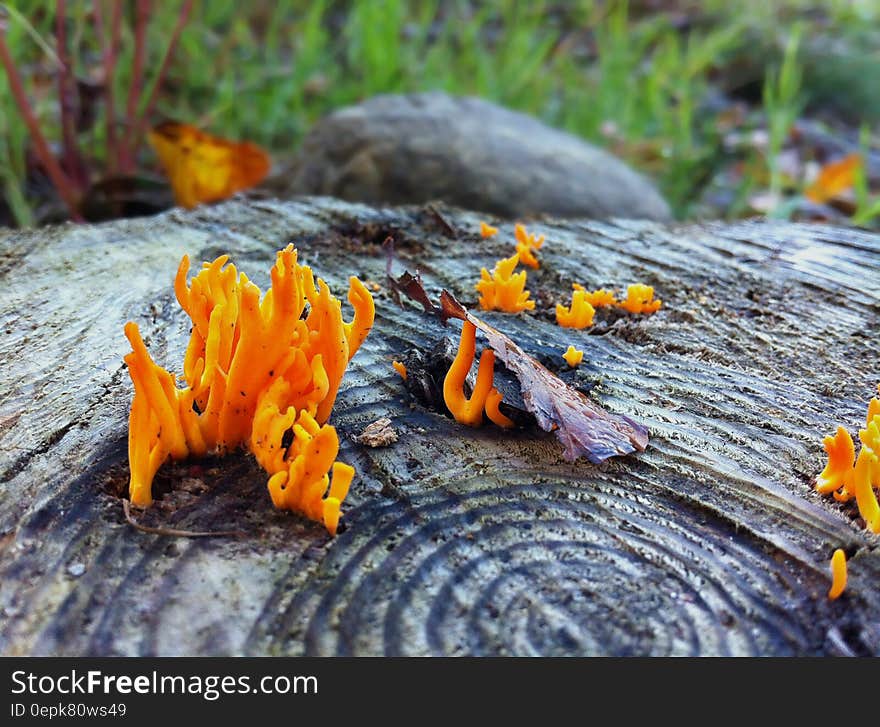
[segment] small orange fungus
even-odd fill
[[[880,533],[880,507],[875,490],[880,488],[880,400],[873,398],[869,402],[865,428],[859,430],[860,450],[856,458],[854,441],[844,427],[839,426],[835,436],[822,440],[829,458],[826,466],[816,479],[816,490],[823,494],[832,494],[839,501],[845,502],[855,498],[859,512],[865,522],[867,529],[876,534]]]
[[[650,314],[655,312],[661,307],[662,301],[653,299],[654,293],[653,287],[641,284],[629,285],[627,291],[627,298],[618,305],[631,313],[639,314],[641,313]]]
[[[816,490],[823,494],[828,494],[845,487],[852,478],[853,467],[855,460],[855,450],[853,440],[848,431],[842,426],[838,426],[835,436],[826,436],[823,440],[823,445],[828,455],[828,462],[825,468],[818,476],[816,482]]]
[[[480,222],[480,234],[482,238],[487,238],[495,236],[499,232],[498,228],[491,226],[484,222]]]
[[[614,306],[618,303],[614,294],[614,293],[603,288],[592,292],[587,292],[584,299],[595,308]]]
[[[535,269],[540,267],[538,260],[533,253],[541,248],[545,239],[543,235],[539,237],[528,233],[525,227],[519,223],[515,225],[516,250],[522,264]]]
[[[570,345],[563,355],[563,357],[569,365],[569,366],[573,368],[579,365],[583,361],[584,351],[575,349],[573,345]]]
[[[251,142],[236,142],[216,137],[187,124],[168,121],[157,126],[148,133],[148,139],[155,150],[163,168],[171,183],[176,203],[187,208],[228,198],[236,192],[252,187],[260,182],[267,176],[271,165],[270,158],[264,150]]]
[[[529,292],[525,290],[526,278],[526,272],[513,273],[519,261],[519,255],[515,254],[511,257],[498,261],[491,274],[484,267],[481,271],[481,279],[475,286],[480,295],[479,304],[485,310],[498,310],[508,312],[517,312],[525,310],[534,310],[535,302],[529,299]]]
[[[847,584],[847,565],[845,553],[842,549],[836,549],[832,557],[830,565],[832,574],[832,584],[827,597],[832,600],[836,600],[841,595],[845,589]]]
[[[151,485],[155,473],[165,460],[227,452],[246,445],[270,475],[269,490],[276,507],[294,510],[322,523],[335,535],[341,503],[346,494],[355,470],[335,460],[340,445],[334,428],[327,424],[345,368],[372,326],[375,313],[372,297],[356,277],[350,278],[349,299],[356,311],[351,323],[343,321],[340,301],[332,296],[324,280],[315,281],[310,267],[297,264],[297,251],[290,245],[278,253],[271,274],[271,287],[261,299],[261,291],[222,256],[204,266],[187,284],[189,258],[183,256],[174,285],[178,301],[193,323],[183,365],[184,388],[177,388],[173,375],[152,361],[135,323],[127,323],[124,331],[134,350],[125,357],[135,389],[129,425],[130,497],[133,504],[144,507],[152,504]]]
[[[405,382],[407,379],[407,369],[405,364],[396,360],[391,363],[393,367]]]
[[[569,328],[582,329],[593,325],[593,318],[596,310],[587,300],[587,293],[584,287],[576,283],[573,286],[572,304],[568,307],[561,304],[556,305],[556,320],[560,326]]]
[[[492,422],[504,428],[514,427],[514,422],[499,411],[503,396],[493,386],[495,353],[491,348],[487,348],[481,353],[476,382],[470,398],[465,397],[464,390],[465,380],[472,367],[475,355],[476,327],[470,321],[464,321],[458,351],[444,380],[444,400],[449,411],[458,422],[470,426],[478,426],[482,424],[484,411]]]

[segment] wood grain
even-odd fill
[[[456,237],[424,209],[373,209],[318,198],[299,202],[242,202],[104,225],[0,233],[0,320],[0,651],[4,654],[880,654],[880,553],[877,539],[860,528],[855,508],[815,495],[809,481],[822,466],[821,438],[841,423],[855,432],[880,376],[880,239],[875,235],[820,226],[751,222],[673,227],[639,222],[546,221],[532,226],[547,237],[540,272],[529,272],[529,287],[539,303],[535,316],[487,314],[485,318],[600,404],[649,425],[648,451],[596,465],[564,462],[559,443],[533,426],[509,434],[491,426],[467,431],[406,389],[390,361],[458,334],[458,322],[444,327],[414,306],[398,309],[384,292],[378,295],[376,327],[351,364],[332,418],[343,439],[341,457],[359,471],[344,510],[344,531],[334,540],[318,525],[272,508],[261,469],[246,455],[166,466],[156,480],[157,507],[136,516],[147,525],[197,530],[243,530],[242,538],[187,539],[145,534],[124,523],[120,497],[127,483],[126,432],[131,386],[123,365],[125,320],[136,320],[156,361],[179,370],[189,326],[173,298],[171,279],[184,252],[197,262],[229,251],[238,267],[264,287],[275,250],[290,241],[338,294],[350,273],[384,284],[383,238],[396,237],[396,271],[419,269],[432,295],[444,287],[471,305],[479,269],[511,251],[512,229],[483,242],[475,215],[442,209]],[[593,287],[653,284],[665,305],[654,317],[607,317],[589,331],[562,330],[553,323],[552,307],[577,281]],[[400,440],[388,448],[365,448],[350,439],[379,417],[390,417]],[[849,554],[849,587],[837,602],[828,602],[829,558],[837,546]],[[586,351],[584,365],[572,372],[560,357],[570,342]]]

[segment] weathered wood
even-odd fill
[[[606,407],[648,424],[653,436],[646,452],[597,465],[564,462],[558,442],[533,428],[507,433],[492,427],[467,430],[412,398],[390,366],[392,358],[458,333],[457,322],[445,328],[413,306],[401,310],[379,294],[377,325],[349,369],[331,420],[345,439],[340,458],[357,466],[358,476],[344,508],[345,531],[331,540],[321,526],[273,509],[265,488],[266,475],[245,455],[166,467],[156,481],[162,499],[139,519],[148,524],[195,530],[244,530],[246,538],[182,539],[139,533],[124,522],[119,495],[127,484],[126,433],[131,387],[122,363],[125,320],[137,321],[157,362],[180,369],[188,322],[174,301],[170,282],[183,252],[200,261],[228,250],[239,268],[264,286],[274,251],[291,240],[337,293],[350,273],[383,283],[385,262],[379,242],[394,233],[398,268],[420,269],[431,293],[444,286],[470,304],[479,268],[510,252],[510,230],[487,242],[476,237],[477,216],[443,211],[460,235],[451,239],[433,214],[414,209],[379,210],[322,199],[298,203],[244,202],[104,225],[0,233],[0,276],[3,282],[0,405],[0,652],[7,654],[772,654],[880,653],[880,554],[877,541],[854,522],[855,508],[815,495],[809,481],[822,465],[821,437],[840,423],[855,431],[880,373],[876,343],[880,308],[880,241],[876,236],[826,227],[754,222],[665,227],[650,223],[577,221],[534,226],[549,239],[528,285],[539,301],[537,315],[485,317]],[[666,304],[653,317],[627,317],[584,333],[557,328],[549,310],[573,282],[617,287],[635,281],[653,284]],[[841,600],[828,602],[828,559],[836,546],[849,554],[850,583]],[[391,419],[400,439],[388,448],[370,449],[350,438],[383,415]],[[572,341],[586,350],[585,364],[569,372],[560,355]]]

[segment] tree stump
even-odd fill
[[[650,427],[648,450],[594,465],[584,459],[567,463],[555,438],[530,425],[509,433],[492,426],[468,429],[411,394],[390,364],[411,349],[426,351],[459,332],[409,303],[400,308],[389,299],[382,240],[395,239],[395,272],[419,270],[431,295],[444,287],[472,306],[479,269],[512,252],[512,229],[482,241],[474,214],[435,208],[376,209],[323,198],[295,202],[235,202],[147,219],[0,233],[3,328],[0,379],[0,649],[6,655],[211,655],[780,654],[880,653],[880,554],[877,540],[860,525],[856,508],[815,494],[811,480],[825,463],[820,439],[841,424],[855,432],[879,377],[880,237],[851,230],[770,222],[668,226],[647,222],[546,221],[532,226],[548,238],[528,285],[539,305],[533,314],[482,316],[595,401]],[[352,273],[379,284],[376,326],[350,365],[331,419],[343,441],[339,458],[356,466],[358,475],[343,509],[344,531],[332,539],[320,525],[272,508],[264,473],[248,454],[165,465],[154,484],[155,506],[135,516],[145,524],[177,529],[242,531],[242,537],[193,539],[143,533],[125,522],[121,501],[127,485],[127,413],[133,391],[121,357],[129,350],[121,327],[136,320],[157,363],[180,372],[189,321],[175,303],[171,281],[184,252],[197,264],[224,252],[265,290],[275,251],[290,242],[338,296]],[[572,281],[596,287],[651,283],[665,306],[654,316],[623,316],[582,332],[559,328],[551,305],[570,296]],[[849,555],[849,585],[839,601],[828,601],[830,555],[839,546]],[[400,439],[389,446],[370,449],[352,438],[381,417],[389,417]],[[587,354],[579,369],[569,370],[561,355],[571,342]]]

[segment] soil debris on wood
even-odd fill
[[[367,425],[360,434],[354,436],[353,440],[359,444],[373,448],[382,447],[386,447],[398,441],[398,436],[397,431],[393,428],[391,420],[387,417],[383,417]]]

